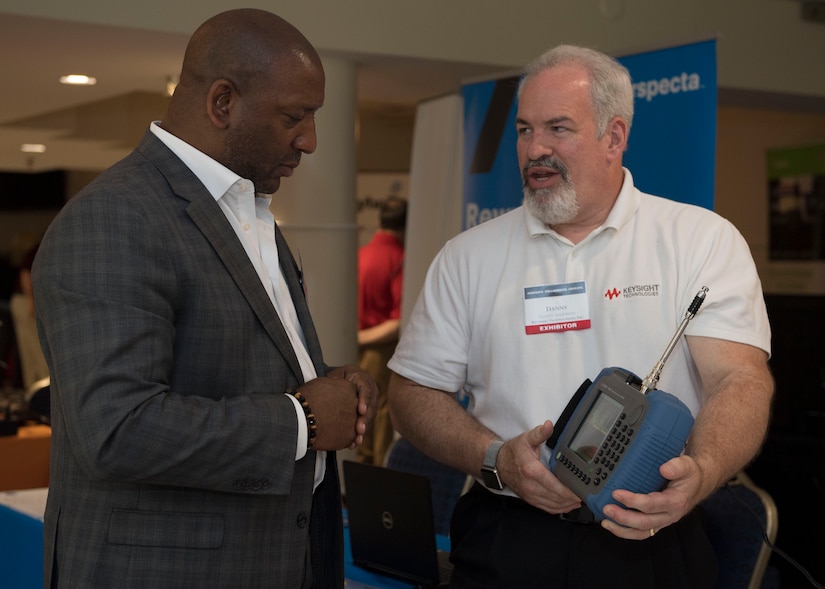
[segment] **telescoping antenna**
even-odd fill
[[[640,387],[641,394],[647,394],[648,391],[656,388],[660,376],[666,362],[686,328],[688,324],[696,314],[704,301],[709,287],[703,286],[693,299],[686,312],[684,317],[667,347],[665,351],[648,376],[643,381]]]

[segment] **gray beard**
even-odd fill
[[[545,189],[535,190],[525,186],[523,190],[524,197],[523,201],[526,208],[531,214],[548,226],[554,226],[568,223],[574,220],[580,210],[575,189],[570,183],[566,182],[558,189]]]

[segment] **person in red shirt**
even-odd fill
[[[399,197],[390,196],[381,204],[379,228],[371,240],[359,250],[358,265],[358,341],[360,353],[360,367],[372,375],[378,387],[379,399],[376,415],[361,444],[358,448],[357,457],[359,461],[383,466],[386,451],[394,438],[394,431],[388,411],[387,395],[390,373],[386,365],[394,351],[399,338],[400,326],[404,252],[404,235],[406,224],[407,201]]]

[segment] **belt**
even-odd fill
[[[592,524],[597,523],[593,514],[589,508],[585,505],[565,513],[555,514],[550,514],[531,505],[517,497],[509,495],[493,493],[477,482],[473,486],[473,490],[484,495],[487,501],[496,501],[508,509],[515,509],[532,511],[564,521],[580,524]]]

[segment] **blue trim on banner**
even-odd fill
[[[618,59],[631,72],[635,99],[635,112],[629,140],[628,150],[623,159],[624,164],[633,174],[635,184],[642,191],[713,209],[714,200],[717,92],[716,41],[707,41]]]
[[[504,213],[520,205],[522,197],[516,149],[515,119],[517,106],[514,93],[519,79],[513,77],[464,86],[462,90],[464,105],[464,170],[462,226],[467,228]],[[493,99],[502,97],[502,88],[511,90],[509,100],[503,105],[499,102],[493,105]],[[502,130],[501,134],[496,133],[500,125]],[[500,90],[496,94],[497,84]]]

